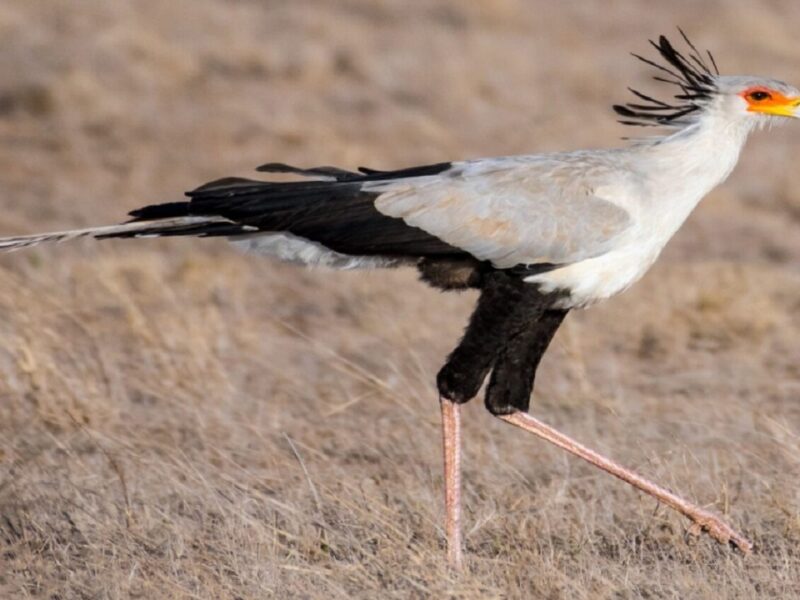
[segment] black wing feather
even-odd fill
[[[255,232],[287,232],[319,243],[330,249],[344,254],[412,258],[427,256],[467,257],[465,252],[418,228],[407,225],[403,220],[383,215],[373,206],[378,193],[362,190],[364,182],[434,175],[450,169],[450,162],[394,171],[380,171],[362,168],[358,174],[327,166],[304,169],[278,163],[271,163],[258,168],[262,171],[290,173],[311,177],[323,176],[336,179],[283,182],[273,182],[236,178],[219,179],[203,185],[187,193],[189,201],[146,206],[129,213],[135,222],[185,216],[222,217],[231,221],[231,226],[216,224],[206,232],[188,231],[183,235],[232,235]]]

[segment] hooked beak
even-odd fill
[[[770,115],[787,117],[800,118],[800,97],[782,97],[775,98],[771,101],[762,103],[757,105],[751,105],[748,109],[752,112],[758,112]]]
[[[792,102],[793,109],[792,116],[795,118],[800,118],[800,98],[795,98]]]

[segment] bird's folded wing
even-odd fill
[[[506,169],[487,170],[419,179],[415,181],[398,181],[380,185],[381,194],[375,201],[376,208],[385,215],[403,219],[406,224],[416,227],[499,268],[538,263],[567,264],[600,255],[612,249],[619,238],[633,223],[627,210],[607,200],[597,197],[586,183],[559,176],[548,176],[546,169],[513,167]]]

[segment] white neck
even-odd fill
[[[642,169],[647,175],[648,195],[653,205],[651,213],[657,222],[652,224],[658,228],[664,244],[674,234],[702,198],[727,178],[737,163],[742,148],[752,128],[751,120],[732,121],[712,112],[675,134],[634,149]]]
[[[659,178],[681,186],[690,186],[700,195],[699,199],[714,187],[726,179],[738,162],[739,154],[753,127],[753,120],[747,119],[733,121],[713,112],[705,115],[702,119],[671,135],[654,142],[646,153],[648,160],[655,162],[652,172],[661,174]]]

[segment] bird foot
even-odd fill
[[[752,543],[715,515],[707,511],[699,510],[694,514],[688,516],[694,521],[688,531],[689,534],[696,537],[700,535],[704,532],[708,534],[718,542],[724,545],[731,545],[747,556],[753,549]]]

